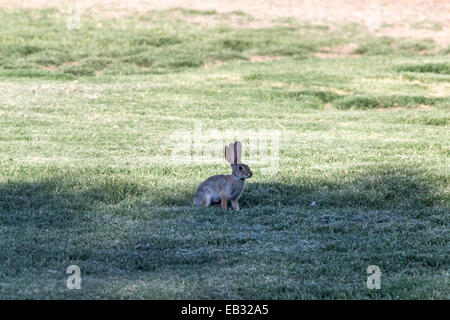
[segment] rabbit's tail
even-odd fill
[[[197,197],[196,196],[193,200],[194,205],[196,206],[200,206],[200,199]]]

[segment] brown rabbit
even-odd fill
[[[232,171],[232,175],[215,175],[202,182],[198,188],[194,203],[197,206],[206,207],[213,203],[221,202],[222,209],[227,211],[227,201],[231,200],[232,207],[236,210],[239,210],[239,205],[238,201],[243,191],[245,180],[252,177],[253,173],[247,165],[241,163],[241,154],[242,146],[240,142],[236,141],[235,143],[225,147],[225,156],[227,160],[231,165]]]

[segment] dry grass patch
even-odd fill
[[[278,60],[282,58],[279,56],[270,56],[256,55],[254,56],[250,56],[250,62],[264,62]]]
[[[416,39],[432,38],[437,44],[444,46],[450,44],[449,32],[450,28],[450,2],[439,0],[374,0],[356,1],[336,0],[332,1],[324,0],[280,0],[274,1],[230,0],[226,1],[214,0],[209,1],[183,0],[150,1],[146,0],[102,0],[98,1],[82,0],[77,0],[75,4],[80,8],[82,12],[91,11],[97,16],[104,18],[118,18],[135,13],[139,14],[151,10],[164,10],[180,8],[191,10],[206,11],[214,11],[219,15],[237,12],[247,15],[232,15],[218,19],[215,15],[183,17],[206,26],[224,24],[246,28],[260,28],[272,26],[276,23],[270,19],[289,17],[306,21],[327,21],[335,23],[353,22],[365,25],[367,29],[376,34],[394,37],[406,37]],[[66,13],[74,3],[68,0],[17,0],[13,2],[9,0],[0,0],[0,8],[14,9],[19,8],[36,8],[55,7]],[[439,28],[417,28],[417,24],[425,21],[431,21],[435,24],[439,24]]]
[[[354,43],[350,43],[331,48],[326,46],[321,48],[321,52],[316,52],[314,55],[319,58],[340,58],[355,57],[359,57],[362,55],[360,54],[355,53],[355,51],[359,46],[358,44]]]
[[[203,66],[206,69],[210,69],[214,68],[218,66],[224,65],[227,64],[223,61],[219,60],[216,59],[216,60],[205,62]]]
[[[433,110],[434,108],[434,107],[430,105],[426,105],[422,104],[423,105],[419,105],[417,109],[422,110]]]
[[[332,104],[330,103],[326,103],[323,108],[325,110],[329,110],[327,111],[332,110],[336,109],[332,106]]]
[[[67,68],[73,67],[77,67],[81,65],[81,62],[77,61],[67,61],[69,62],[65,62],[58,66],[53,65],[41,66],[42,69],[45,70],[53,72],[55,72],[62,69]]]

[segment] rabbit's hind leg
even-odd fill
[[[209,206],[211,202],[211,198],[209,195],[205,194],[198,194],[194,199],[194,205],[202,207],[207,207]]]

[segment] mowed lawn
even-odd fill
[[[100,19],[83,11],[80,30],[66,28],[67,15],[53,9],[31,10],[0,10],[0,299],[85,299],[89,298],[116,299],[446,299],[450,298],[449,187],[450,50],[430,41],[371,36],[363,27],[353,24],[309,23],[292,19],[277,19],[263,23],[241,12],[223,13],[177,9],[125,16],[120,19]],[[192,202],[197,186],[210,175],[231,172],[222,153],[214,164],[171,162],[173,134],[181,129],[193,133],[198,122],[204,132],[215,129],[220,135],[229,130],[249,149],[242,134],[263,129],[279,133],[279,170],[271,174],[263,173],[262,165],[250,163],[248,152],[243,157],[255,175],[247,181],[238,212],[223,212],[219,207],[195,208]],[[82,279],[81,290],[69,290],[66,285],[68,265],[79,265]],[[369,290],[366,285],[368,265],[378,265],[381,270],[381,290]],[[203,135],[202,146],[222,150],[227,141]]]

